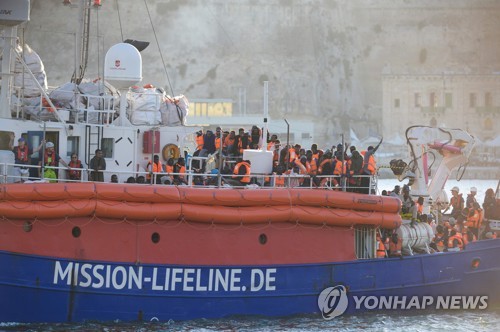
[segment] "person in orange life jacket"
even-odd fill
[[[241,185],[246,185],[251,183],[251,162],[248,160],[240,160],[235,166],[233,171],[233,175],[232,178],[239,181]]]
[[[461,234],[459,233],[454,229],[453,229],[450,234],[447,245],[447,251],[459,251],[464,249],[464,243]]]
[[[389,257],[401,257],[402,255],[402,239],[398,236],[397,232],[393,232],[390,238],[389,247]]]
[[[161,183],[165,184],[165,180],[166,182],[168,179],[168,184],[172,184],[174,181],[174,175],[171,174],[174,173],[174,169],[175,165],[174,160],[173,158],[169,158],[167,161],[165,168],[165,172],[168,174],[165,176],[163,176],[159,179],[161,179]]]
[[[31,162],[30,157],[34,152],[38,152],[42,147],[44,142],[43,139],[39,146],[35,149],[30,149],[23,137],[18,139],[18,146],[13,146],[13,141],[15,137],[14,133],[11,133],[10,137],[9,148],[14,153],[15,159],[15,164],[20,165],[29,165]],[[19,167],[14,167],[14,176],[16,177],[13,182],[24,182],[28,178],[29,174],[29,168],[21,166]]]
[[[94,157],[90,160],[89,168],[92,170],[90,174],[90,181],[100,182],[104,182],[104,172],[102,171],[106,170],[106,162],[103,156],[103,152],[101,149],[97,149],[96,148]]]
[[[269,151],[273,151],[276,141],[277,139],[278,141],[278,138],[276,134],[272,134],[274,135],[271,135],[269,142],[267,144],[267,150]]]
[[[230,131],[228,136],[226,137],[224,141],[224,145],[226,146],[226,151],[227,155],[232,156],[236,154],[236,150],[237,148],[235,131]]]
[[[174,181],[178,184],[182,184],[180,183],[187,184],[187,180],[185,176],[186,170],[185,164],[185,160],[183,157],[179,157],[177,162],[174,167],[175,173],[179,173],[178,175],[174,175]]]
[[[202,150],[204,144],[203,137],[203,132],[204,131],[200,130],[196,133],[196,139],[195,137],[196,145],[196,150],[194,151],[201,151],[201,148]]]
[[[270,148],[270,149],[268,150],[273,152],[273,162],[280,162],[280,147],[281,145],[280,140],[276,139],[277,140],[274,140],[273,144]]]
[[[222,147],[221,144],[223,144],[222,132],[220,127],[218,127],[216,128],[215,137],[215,151],[222,151]]]
[[[213,154],[216,151],[215,142],[216,137],[211,130],[207,130],[205,135],[203,137],[203,147],[200,153],[199,154],[200,157],[205,157],[209,155],[209,154]]]
[[[442,251],[446,248],[447,240],[448,242],[448,237],[445,232],[445,227],[444,229],[443,225],[438,225],[436,228],[436,232],[431,245],[437,251],[443,252]]]
[[[371,192],[369,187],[371,178],[366,175],[375,175],[377,168],[375,159],[374,155],[383,141],[383,137],[376,147],[369,146],[367,150],[360,152],[363,157],[363,163],[362,174],[366,176],[361,178],[361,192],[368,194]]]
[[[476,187],[471,187],[470,192],[467,196],[465,204],[465,208],[466,207],[470,209],[475,207],[473,206],[478,203],[476,199],[477,189]]]
[[[468,243],[477,241],[477,238],[476,235],[472,232],[471,228],[470,230],[467,226],[464,226],[462,230],[462,239],[465,245],[470,244]]]
[[[334,185],[337,186],[340,184],[340,177],[345,175],[346,173],[346,165],[345,161],[342,160],[343,156],[342,155],[342,151],[336,151],[335,153],[335,157],[332,162],[333,172],[334,177],[333,180]]]
[[[241,153],[242,140],[245,134],[245,130],[244,128],[240,128],[238,129],[238,133],[239,134],[235,135],[234,149],[233,147],[234,154],[235,156],[239,156],[242,152]]]
[[[332,185],[331,182],[331,178],[325,176],[329,175],[333,175],[333,162],[332,153],[328,150],[327,149],[323,156],[318,168],[318,174],[322,176],[320,179],[320,186],[323,187],[328,185]]]
[[[78,158],[78,154],[73,153],[71,156],[71,160],[68,165],[71,168],[68,172],[68,179],[73,180],[77,181],[81,180],[81,170],[83,166],[81,162]]]
[[[461,194],[459,194],[459,188],[456,186],[451,189],[452,196],[450,200],[450,204],[443,212],[443,214],[447,212],[451,206],[452,209],[451,214],[456,220],[460,217],[461,213],[464,208],[465,203],[463,198]]]
[[[306,151],[306,166],[307,174],[309,174],[311,179],[310,181],[309,179],[309,185],[312,180],[313,185],[318,187],[320,183],[319,178],[316,177],[318,170],[318,164],[317,159],[313,158],[313,154],[311,150]]]
[[[153,162],[152,164],[150,160],[146,166],[148,173],[146,176],[147,181],[150,183],[151,181],[151,175],[154,173],[163,173],[164,171],[164,167],[161,162],[158,155],[154,155],[153,158]],[[156,179],[154,183],[161,183],[161,180],[162,174],[156,174]]]
[[[38,165],[42,167],[39,169],[39,176],[42,177],[42,168],[44,169],[44,178],[54,179],[58,179],[58,170],[52,167],[57,167],[59,163],[63,164],[67,168],[69,168],[68,164],[55,152],[54,148],[54,144],[51,142],[47,142],[45,145],[45,153],[43,157],[43,164],[41,159]],[[55,180],[50,180],[50,182],[58,182]]]
[[[476,202],[477,203],[473,203],[473,207],[468,209],[468,208],[464,209],[469,211],[466,214],[466,219],[464,223],[464,225],[468,227],[471,232],[477,237],[479,233],[479,229],[481,226],[483,218],[483,213],[482,209],[479,208],[479,204]]]
[[[251,146],[252,142],[250,134],[248,132],[244,132],[242,136],[240,136],[239,143],[238,142],[239,155],[243,156],[243,151],[247,149],[251,149]]]

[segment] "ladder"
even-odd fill
[[[86,125],[85,134],[85,162],[88,167],[92,158],[95,154],[95,150],[100,148],[101,143],[101,139],[103,135],[103,127],[94,125]]]

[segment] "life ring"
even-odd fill
[[[180,154],[180,150],[178,146],[175,144],[171,143],[165,145],[162,150],[162,154],[164,161],[169,161],[167,160],[171,158],[175,159],[179,158]]]

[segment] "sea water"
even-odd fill
[[[58,331],[89,331],[124,332],[135,331],[139,332],[154,331],[324,331],[328,330],[343,331],[391,331],[500,331],[500,308],[489,308],[488,311],[476,310],[467,311],[443,310],[432,312],[422,312],[414,311],[410,312],[380,313],[370,313],[353,316],[345,316],[337,317],[331,320],[324,320],[320,314],[314,315],[306,315],[278,318],[244,317],[211,320],[203,319],[181,322],[174,321],[162,322],[120,322],[120,321],[101,323],[92,322],[67,324],[23,324],[4,322],[0,324],[0,331]],[[458,186],[465,199],[472,186],[477,188],[476,200],[482,204],[486,190],[491,187],[495,191],[499,180],[449,180],[444,187],[449,195],[452,187]],[[403,185],[397,180],[384,180],[379,180],[378,187],[379,193],[383,190],[392,190],[396,184]],[[498,285],[491,285],[491,287],[498,287]]]
[[[406,332],[451,331],[498,331],[500,326],[500,312],[460,311],[450,311],[441,311],[441,312],[380,314],[375,313],[353,316],[342,316],[329,320],[325,320],[319,315],[297,316],[278,318],[243,317],[213,320],[203,319],[181,322],[170,321],[166,322],[151,322],[135,323],[131,322],[85,323],[63,324],[26,324],[0,323],[0,331],[51,331],[55,332],[64,331],[91,331],[122,332],[171,331],[296,331],[382,331],[393,332],[402,331]]]

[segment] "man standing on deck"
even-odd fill
[[[95,151],[95,155],[90,161],[89,169],[93,169],[92,170],[90,174],[90,180],[93,181],[100,182],[104,182],[104,175],[103,171],[106,170],[106,163],[104,158],[103,157],[103,153],[101,149],[96,149]]]

